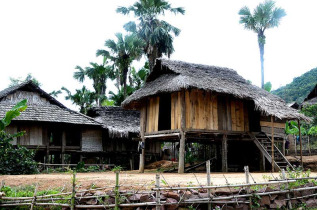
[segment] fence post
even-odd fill
[[[37,184],[34,191],[34,194],[31,205],[30,210],[33,210],[36,200],[36,196],[38,187],[38,184]]]
[[[290,198],[290,194],[288,193],[286,193],[286,198],[288,199],[287,204],[289,209],[292,209],[292,206]],[[286,180],[285,170],[283,169],[281,169],[282,176],[283,180]],[[288,189],[289,191],[289,187],[287,183],[286,185],[286,189]]]
[[[249,168],[248,166],[244,166],[244,168],[246,179],[246,184],[250,184],[249,177]],[[252,209],[252,198],[250,195],[249,202],[249,208]],[[250,194],[250,186],[249,186],[245,189],[247,190],[247,194]]]
[[[210,160],[208,160],[207,162],[206,160],[206,164],[207,178],[207,186],[211,186],[211,182],[210,171]],[[211,203],[211,190],[209,189],[207,190],[209,199],[208,207],[208,210],[211,210],[212,209],[211,206],[212,208]]]
[[[119,175],[120,171],[116,170],[118,171],[115,171],[116,175],[116,179],[115,192],[115,210],[119,210]]]
[[[73,171],[72,185],[72,189],[71,202],[71,210],[74,210],[75,208],[75,201],[76,189],[75,191],[76,183],[76,173],[77,172]]]
[[[159,188],[156,192],[156,210],[160,210],[160,191]],[[160,174],[156,174],[156,182],[155,187],[158,188],[160,187]]]

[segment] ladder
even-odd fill
[[[250,137],[252,138],[254,142],[261,152],[270,163],[272,163],[272,156],[271,158],[272,151],[271,153],[272,147],[272,142],[271,140],[265,133],[261,132],[262,133],[250,133]],[[294,168],[289,162],[287,159],[278,148],[275,144],[274,147],[274,162],[275,170],[281,171],[279,170],[283,169],[286,170],[288,166],[291,170],[294,170]]]

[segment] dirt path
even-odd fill
[[[56,173],[52,174],[24,175],[8,175],[0,176],[0,183],[3,179],[6,185],[11,186],[19,186],[30,185],[38,183],[40,190],[45,189],[50,189],[62,187],[69,191],[70,187],[71,179],[71,174],[63,173]],[[83,188],[89,188],[93,185],[98,187],[113,186],[115,182],[115,174],[112,172],[100,172],[96,173],[77,173],[77,183]],[[145,190],[154,187],[155,177],[155,173],[148,173],[140,174],[136,171],[130,171],[126,172],[122,171],[120,175],[120,185],[123,185],[125,189],[131,189],[132,184],[136,188],[144,185]],[[179,185],[183,186],[194,185],[206,185],[206,174],[202,173],[193,174],[193,173],[182,174],[172,173],[165,173],[163,176],[169,185]],[[230,184],[237,183],[245,183],[245,177],[244,173],[212,173],[211,178],[213,184],[215,185],[226,184],[226,178]],[[253,179],[257,182],[264,181],[263,176],[272,176],[272,173],[251,173]],[[274,173],[274,177],[279,177],[279,173]],[[312,173],[311,176],[317,176],[317,173]]]

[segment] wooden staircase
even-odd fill
[[[250,133],[250,137],[252,138],[254,142],[261,152],[270,163],[272,163],[272,159],[271,154],[272,154],[271,150],[272,148],[272,144],[271,140],[266,134],[261,132],[262,133],[253,134],[255,133]],[[274,162],[275,170],[281,171],[279,170],[284,169],[285,171],[287,167],[288,167],[293,170],[295,169],[293,167],[275,144],[274,146]]]

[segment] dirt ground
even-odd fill
[[[0,182],[3,180],[7,186],[23,186],[27,185],[38,184],[40,190],[59,188],[63,188],[67,191],[70,191],[71,174],[63,173],[55,173],[53,174],[21,175],[6,175],[0,176]],[[133,185],[135,189],[141,188],[144,189],[150,189],[154,187],[155,179],[155,173],[147,172],[143,174],[138,173],[138,171],[124,171],[120,173],[120,181],[121,189],[131,189]],[[87,189],[94,185],[96,187],[114,186],[115,180],[115,174],[112,172],[97,172],[93,173],[77,173],[77,183],[83,188]],[[161,179],[165,179],[168,185],[179,186],[206,185],[206,173],[195,173],[197,174],[189,173],[184,174],[170,173],[164,173]],[[230,184],[239,183],[245,183],[245,173],[212,173],[211,178],[213,184],[215,185],[226,184],[226,179]],[[252,173],[251,181],[255,180],[257,182],[264,181],[263,176],[279,177],[279,173]],[[311,176],[317,176],[317,173],[312,173]]]

